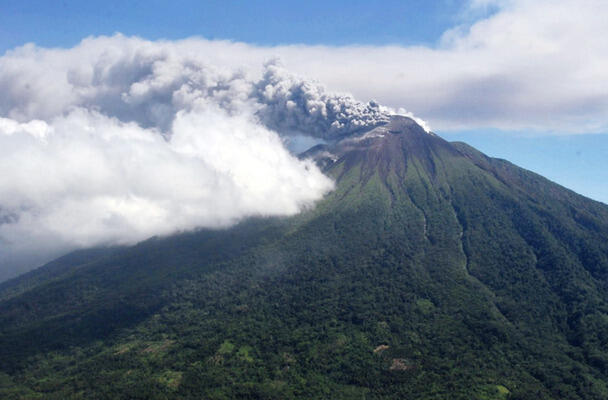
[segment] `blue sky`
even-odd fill
[[[481,129],[483,130],[442,132],[441,135],[448,140],[457,141],[463,141],[491,156],[501,158],[540,174],[549,179],[588,197],[601,201],[608,204],[608,134],[556,135],[544,135],[533,132],[503,131],[492,129]]]
[[[110,1],[3,1],[1,3],[0,26],[0,52],[30,41],[43,46],[72,46],[88,35],[110,35],[117,31],[127,35],[137,35],[150,39],[177,39],[196,35],[211,39],[228,39],[266,45],[298,43],[343,45],[348,44],[378,44],[395,43],[405,45],[435,42],[446,29],[461,21],[462,2],[454,0],[424,1],[425,0],[372,2],[366,1],[225,1],[194,1],[190,0],[169,2],[156,0]]]
[[[373,46],[396,45],[407,47],[438,48],[444,31],[459,25],[468,26],[500,10],[500,2],[489,1],[490,6],[471,8],[468,1],[445,0],[437,1],[306,1],[247,1],[128,1],[2,1],[0,5],[0,53],[28,42],[44,47],[71,47],[87,36],[110,35],[116,32],[151,39],[178,39],[195,36],[211,39],[226,39],[264,46],[292,44],[346,46],[357,44]],[[486,121],[460,128],[455,124],[440,124],[435,130],[449,140],[463,140],[492,156],[504,158],[539,173],[584,195],[608,203],[608,136],[601,127],[581,135],[570,125],[561,130],[559,123],[550,126],[534,125],[533,120],[529,128],[518,126],[511,129],[503,121],[495,125]],[[436,127],[437,114],[413,107],[409,97],[403,106],[428,119],[432,127]],[[333,85],[341,89],[375,97],[373,86],[366,90]],[[472,103],[463,105],[465,112],[482,115],[486,110],[471,109]],[[463,114],[463,110],[448,104],[451,112]],[[484,91],[494,82],[490,80],[478,89]],[[391,106],[401,105],[394,97]],[[464,91],[464,98],[472,93]]]

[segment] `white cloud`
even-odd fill
[[[44,122],[21,124],[5,119],[0,120],[0,218],[0,237],[4,239],[3,260],[18,253],[53,244],[60,249],[107,244],[130,244],[150,236],[199,227],[218,227],[230,225],[242,217],[252,215],[291,215],[318,199],[332,187],[332,183],[310,161],[301,161],[289,154],[277,134],[265,128],[246,115],[229,116],[220,108],[208,107],[204,109],[179,112],[172,125],[170,139],[166,140],[156,132],[133,123],[125,123],[93,111],[76,108],[66,115],[54,118],[48,125]]]

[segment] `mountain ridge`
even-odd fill
[[[254,218],[227,230],[205,230],[164,238],[155,238],[67,269],[51,279],[0,286],[0,368],[5,384],[4,397],[39,396],[58,398],[80,394],[91,397],[205,398],[369,398],[598,399],[608,396],[608,206],[590,200],[506,161],[489,158],[467,145],[451,143],[427,132],[408,117],[392,117],[390,122],[362,134],[315,147],[303,156],[315,158],[325,173],[336,180],[336,188],[312,208],[290,218]]]

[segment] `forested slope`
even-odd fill
[[[291,218],[247,220],[228,230],[198,232],[148,240],[136,246],[97,252],[77,263],[74,255],[0,287],[0,392],[3,398],[234,398],[599,399],[608,398],[608,208],[504,161],[489,158],[463,143],[449,143],[425,131],[408,118],[393,117],[391,123],[357,137],[318,147],[308,152],[336,181],[336,189],[313,208]]]

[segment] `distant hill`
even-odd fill
[[[608,208],[503,160],[489,158],[464,143],[450,143],[425,131],[410,118],[393,116],[388,124],[306,152],[336,181],[336,189],[313,208],[291,218],[253,218],[227,230],[208,230],[149,240],[132,247],[77,252],[0,286],[0,398],[214,399],[251,398],[276,399],[376,399],[608,399]]]

